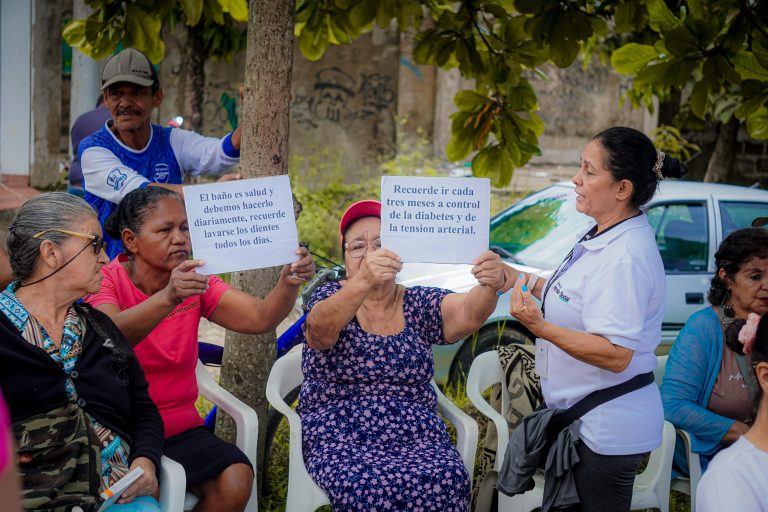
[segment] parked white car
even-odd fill
[[[714,269],[714,254],[724,237],[736,229],[749,226],[754,218],[768,215],[768,190],[698,182],[663,181],[653,199],[645,208],[650,222],[655,230],[657,243],[666,269],[668,298],[663,326],[661,351],[666,351],[690,315],[706,305],[706,296]],[[562,182],[530,195],[494,217],[490,227],[490,247],[502,255],[505,262],[546,277],[550,275],[577,241],[593,224],[592,219],[576,211],[573,183]],[[451,345],[434,347],[437,383],[458,382],[465,375],[475,355],[490,350],[500,344],[532,342],[531,334],[509,314],[510,293],[506,293],[499,301],[497,308],[477,335]],[[408,286],[420,285],[441,287],[460,292],[467,290],[476,284],[466,265],[407,264],[398,276],[398,282]]]

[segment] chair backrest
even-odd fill
[[[655,383],[660,387],[662,383],[665,373],[665,369],[668,356],[664,355],[662,356],[656,356],[657,364],[653,372],[654,376]]]
[[[492,350],[478,355],[472,362],[467,382],[467,389],[469,393],[470,386],[473,391],[481,394],[495,384],[501,384],[503,391],[501,394],[502,406],[501,414],[505,417],[508,412],[509,406],[509,394],[506,388],[506,379],[504,374],[504,370],[501,364],[498,351]]]
[[[271,370],[267,383],[267,391],[275,389],[282,399],[290,392],[302,384],[304,377],[301,367],[302,357],[302,350],[294,350],[279,358],[275,362]]]

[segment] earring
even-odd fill
[[[734,314],[732,306],[730,302],[731,295],[730,290],[727,290],[722,302],[721,301],[722,312],[723,310],[722,317],[723,328],[727,329],[734,319]]]

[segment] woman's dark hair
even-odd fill
[[[659,154],[650,139],[640,131],[625,127],[612,127],[597,134],[593,139],[599,141],[607,153],[607,160],[603,163],[612,173],[616,181],[629,180],[633,185],[633,193],[630,199],[630,206],[638,208],[651,200],[657,189],[660,179],[654,170]],[[661,168],[661,173],[664,178],[679,178],[687,172],[685,165],[677,159],[670,156],[663,156]]]
[[[161,200],[166,199],[182,200],[181,196],[173,191],[162,187],[152,186],[145,187],[136,189],[127,194],[120,202],[115,209],[104,222],[104,231],[112,238],[116,240],[122,240],[122,231],[126,228],[137,234],[143,225],[147,216]]]
[[[716,268],[707,297],[710,304],[717,306],[723,304],[729,294],[726,282],[718,276],[720,269],[724,269],[728,278],[733,280],[743,265],[753,258],[768,259],[768,231],[764,228],[754,228],[750,227],[734,231],[723,240],[715,254],[715,260]]]

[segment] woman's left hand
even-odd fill
[[[481,285],[487,286],[495,291],[500,289],[504,286],[505,280],[504,266],[499,255],[491,251],[485,251],[475,260],[474,265],[471,271],[473,275]]]
[[[146,457],[137,457],[132,463],[130,467],[131,470],[139,466],[144,470],[144,473],[130,486],[124,491],[116,503],[129,503],[138,496],[156,495],[158,488],[158,482],[156,476],[156,469],[154,463]]]
[[[537,336],[540,336],[540,331],[545,322],[543,315],[533,296],[531,295],[531,291],[527,288],[524,274],[520,272],[512,290],[510,305],[510,314],[520,321],[530,332]]]
[[[296,254],[301,258],[295,262],[283,267],[282,276],[287,284],[297,286],[306,281],[312,278],[315,274],[316,267],[313,258],[306,247],[300,247],[296,250]]]

